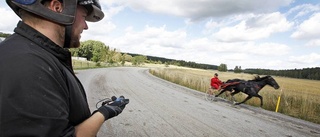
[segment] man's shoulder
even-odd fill
[[[23,42],[27,42],[25,41],[19,41],[16,39],[10,39],[7,41],[5,41],[4,45],[1,45],[0,50],[0,64],[4,65],[3,69],[6,68],[9,72],[11,67],[18,67],[22,69],[18,71],[22,71],[28,69],[32,70],[35,69],[41,69],[41,67],[45,67],[56,68],[62,65],[57,64],[60,63],[57,59],[53,59],[56,58],[48,52],[42,49],[41,48],[30,41],[26,43],[20,43]]]
[[[50,54],[44,50],[39,46],[35,43],[28,39],[22,36],[17,34],[13,34],[4,41],[0,43],[0,56],[1,58],[10,57],[18,55],[25,55],[32,54],[40,56],[42,56],[45,54]]]
[[[28,39],[17,34],[12,34],[12,35],[8,37],[3,41],[0,44],[0,50],[1,48],[0,52],[4,53],[5,52],[14,51],[18,51],[22,52],[26,50],[24,49],[28,47],[25,45],[31,44],[31,41]],[[23,49],[25,50],[22,50]]]

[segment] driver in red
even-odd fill
[[[219,91],[221,89],[221,85],[224,83],[222,82],[221,81],[218,77],[218,75],[219,74],[215,73],[213,78],[211,80],[211,88],[213,89],[217,89]]]

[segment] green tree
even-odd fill
[[[4,37],[5,38],[11,35],[11,34],[0,32],[0,37]]]
[[[116,49],[112,49],[111,51],[109,48],[109,52],[108,50],[106,61],[111,64],[117,63],[116,62],[116,61],[114,57],[117,53]]]
[[[83,57],[84,57],[88,60],[90,60],[96,62],[101,62],[105,60],[106,58],[106,50],[109,48],[105,44],[99,41],[90,40],[82,42],[79,48],[71,49],[70,50],[72,56]]]
[[[123,67],[125,63],[125,56],[127,55],[123,54],[122,54],[120,58],[121,64]]]
[[[123,56],[124,56],[125,61],[131,62],[131,61],[133,57],[132,56],[125,53]]]
[[[76,53],[74,54],[79,57],[83,57],[87,59],[87,60],[91,60],[92,56],[93,56],[92,51],[93,46],[84,42],[81,42],[81,44],[79,48],[78,48]]]
[[[227,67],[227,65],[222,63],[221,63],[219,67],[218,65],[218,71],[225,72],[228,70]]]
[[[101,62],[105,61],[106,57],[106,45],[104,43],[96,41],[96,43],[95,41],[93,45],[92,56],[91,61],[97,62]]]
[[[165,62],[165,67],[169,67],[170,64],[167,62]]]
[[[144,63],[147,59],[147,57],[145,56],[136,56],[132,58],[132,64],[135,65],[139,66],[140,65]]]
[[[234,73],[241,73],[242,71],[241,66],[238,67],[237,65],[234,70]]]
[[[115,52],[115,53],[112,58],[112,60],[116,63],[122,62],[121,61],[122,54],[119,52]]]

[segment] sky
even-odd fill
[[[237,66],[241,66],[242,69],[250,68],[273,69],[277,70],[311,68],[320,67],[320,0],[160,0],[99,0],[105,15],[104,20],[94,23],[88,22],[89,29],[82,33],[81,41],[90,40],[95,40],[100,41],[111,47],[123,52],[154,56],[214,65],[226,64],[229,69],[233,69]],[[12,33],[19,19],[4,1],[0,1],[0,8],[1,17],[0,26],[0,32]]]

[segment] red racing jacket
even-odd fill
[[[216,89],[220,89],[218,88],[223,84],[217,77],[213,77],[211,80],[211,87]]]

